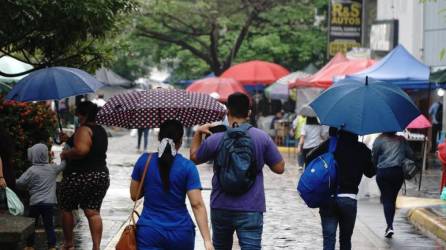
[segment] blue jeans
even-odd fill
[[[42,218],[43,223],[47,236],[47,243],[49,248],[56,247],[56,235],[53,222],[55,205],[51,204],[45,204],[41,203],[36,205],[30,206],[29,211],[29,216],[35,219],[36,226],[40,215]],[[34,231],[27,240],[27,246],[30,247],[34,246],[35,236]]]
[[[261,242],[263,227],[263,213],[259,212],[243,212],[215,209],[211,209],[211,219],[213,235],[213,243],[215,250],[232,250],[234,230],[237,234],[241,250],[254,250],[261,249]]]
[[[321,217],[323,236],[323,250],[334,250],[336,242],[336,232],[338,223],[340,228],[340,235],[339,239],[340,243],[340,249],[343,250],[352,248],[351,243],[351,238],[353,231],[355,223],[357,211],[357,200],[345,197],[337,197],[326,205],[322,206],[319,211]]]

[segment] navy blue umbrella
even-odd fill
[[[89,74],[79,69],[66,67],[50,67],[34,71],[24,78],[20,80],[6,96],[6,100],[13,100],[21,102],[55,100],[60,100],[67,97],[89,93],[94,93],[96,90],[104,85]],[[59,117],[59,114],[58,117],[60,130],[62,130]]]
[[[67,97],[89,93],[94,93],[96,90],[104,85],[89,74],[79,69],[66,67],[50,67],[38,70],[31,73],[27,76],[19,81],[7,95],[5,99],[23,102],[32,101],[59,100]]]
[[[360,81],[352,79],[346,79],[340,81],[325,91],[310,104],[316,113],[322,124],[343,129],[359,135],[372,134],[372,133],[401,131],[405,129],[410,122],[420,115],[420,112],[408,95],[397,86],[392,84],[376,81]]]

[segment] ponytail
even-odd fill
[[[163,190],[167,193],[170,189],[170,179],[169,177],[171,168],[175,158],[176,152],[176,145],[180,145],[182,141],[183,133],[183,125],[179,121],[175,120],[167,120],[161,124],[158,139],[160,143],[158,147],[158,165],[160,176],[163,186]]]
[[[170,189],[169,176],[172,164],[174,160],[174,156],[172,154],[171,144],[167,144],[161,156],[159,156],[159,161],[158,159],[159,165],[159,171],[163,186],[163,190],[167,192]]]

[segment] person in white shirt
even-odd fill
[[[316,117],[307,117],[305,125],[302,127],[300,139],[297,150],[297,152],[302,154],[303,159],[305,159],[308,153],[312,150],[318,146],[328,138],[328,127],[326,126],[320,125]]]

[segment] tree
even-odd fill
[[[95,68],[110,57],[111,47],[104,44],[106,38],[110,37],[116,30],[116,21],[120,19],[122,15],[133,10],[135,3],[131,0],[93,0],[71,1],[41,0],[0,0],[0,55],[8,55],[35,66],[32,70],[15,74],[8,74],[0,72],[2,76],[10,77],[22,75],[43,67],[60,65],[84,68]]]
[[[135,20],[135,34],[140,37],[152,39],[153,56],[153,60],[157,61],[168,58],[176,58],[170,62],[176,70],[176,75],[186,73],[191,77],[190,70],[203,71],[207,70],[219,75],[235,61],[251,59],[264,59],[278,62],[292,68],[303,67],[303,63],[324,60],[326,41],[326,36],[323,29],[314,25],[315,19],[315,8],[327,8],[326,1],[293,0],[289,1],[267,0],[199,0],[193,1],[167,0],[165,1],[150,1],[141,4],[141,14]]]

